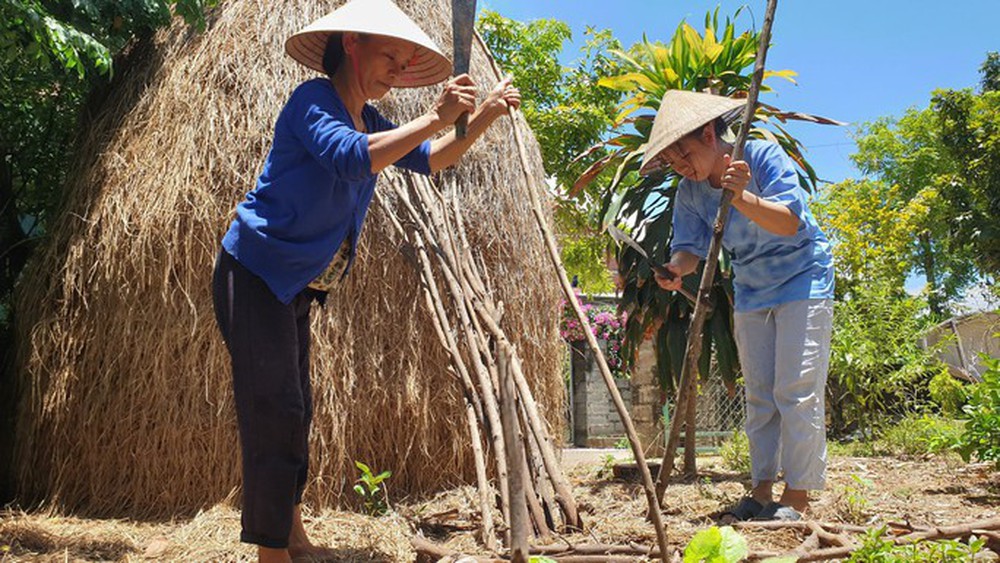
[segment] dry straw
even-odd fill
[[[93,514],[142,516],[187,514],[226,498],[240,482],[228,359],[214,323],[209,287],[212,264],[235,205],[252,184],[269,147],[273,122],[294,86],[311,75],[284,54],[283,40],[304,24],[336,7],[336,2],[235,0],[223,3],[203,36],[178,27],[135,49],[131,68],[119,68],[117,82],[81,141],[65,207],[19,286],[19,401],[15,461],[20,499]],[[355,268],[341,295],[332,295],[325,309],[314,310],[312,476],[305,500],[318,508],[342,504],[356,476],[354,459],[394,472],[389,484],[393,496],[424,493],[475,479],[460,390],[425,309],[417,273],[400,251],[400,241],[377,206],[369,215]],[[458,168],[441,176],[442,186],[457,180],[470,242],[488,270],[496,301],[505,303],[504,329],[517,346],[536,396],[560,436],[561,388],[557,326],[558,289],[528,203],[509,125],[501,120],[482,138]],[[451,45],[448,0],[413,0],[399,3],[439,45]],[[395,92],[378,107],[397,121],[414,117],[431,105],[436,88]],[[478,49],[471,60],[474,79],[489,87],[489,65]],[[531,152],[535,175],[543,174],[537,146]]]

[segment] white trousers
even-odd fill
[[[735,313],[735,332],[746,390],[746,430],[749,440],[753,486],[757,486],[761,481],[775,481],[782,470],[787,488],[802,490],[824,489],[826,474],[825,391],[828,370],[834,301],[830,299],[812,299],[791,302],[760,310]]]

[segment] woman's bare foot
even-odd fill
[[[292,527],[289,538],[289,546],[288,550],[291,560],[302,560],[306,561],[315,560],[320,561],[327,560],[331,560],[335,554],[333,549],[312,544],[308,537],[303,524],[301,512],[301,505],[295,505],[293,513],[293,518]]]

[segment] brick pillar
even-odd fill
[[[632,387],[632,398],[631,413],[638,437],[641,442],[648,457],[662,456],[664,450],[661,417],[662,394],[656,372],[656,357],[651,332],[644,340],[639,348],[631,379]]]

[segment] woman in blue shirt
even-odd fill
[[[398,127],[365,102],[383,97],[391,88],[430,85],[449,78],[452,66],[429,37],[389,0],[352,1],[294,35],[286,43],[286,51],[299,62],[328,76],[303,82],[294,91],[276,120],[273,143],[255,187],[237,207],[236,217],[224,237],[213,277],[213,295],[218,323],[232,359],[234,393],[242,454],[243,482],[242,541],[257,544],[259,561],[289,561],[291,557],[318,553],[302,527],[300,505],[308,467],[308,438],[312,412],[309,376],[309,311],[312,301],[322,298],[349,272],[379,172],[391,164],[427,175],[452,165],[497,118],[520,104],[520,92],[505,79],[476,106],[476,86],[467,74],[449,80],[432,108],[422,115]],[[467,135],[459,140],[452,131],[433,141],[428,140],[469,111]]]
[[[721,138],[727,127],[723,117],[743,107],[746,102],[695,92],[669,91],[664,97],[654,125],[642,169],[644,174],[666,165],[682,176],[674,205],[671,259],[666,266],[676,277],[655,279],[663,289],[678,290],[683,276],[693,273],[706,257],[723,188],[734,194],[722,244],[732,257],[734,292],[734,327],[746,389],[746,429],[750,444],[753,488],[750,495],[728,512],[730,519],[799,519],[809,504],[808,490],[821,490],[825,484],[826,454],[824,397],[832,322],[833,268],[830,245],[810,211],[792,161],[777,144],[750,140],[745,147],[745,160],[732,161],[732,145]],[[781,470],[786,485],[778,502],[773,501],[772,488]]]

